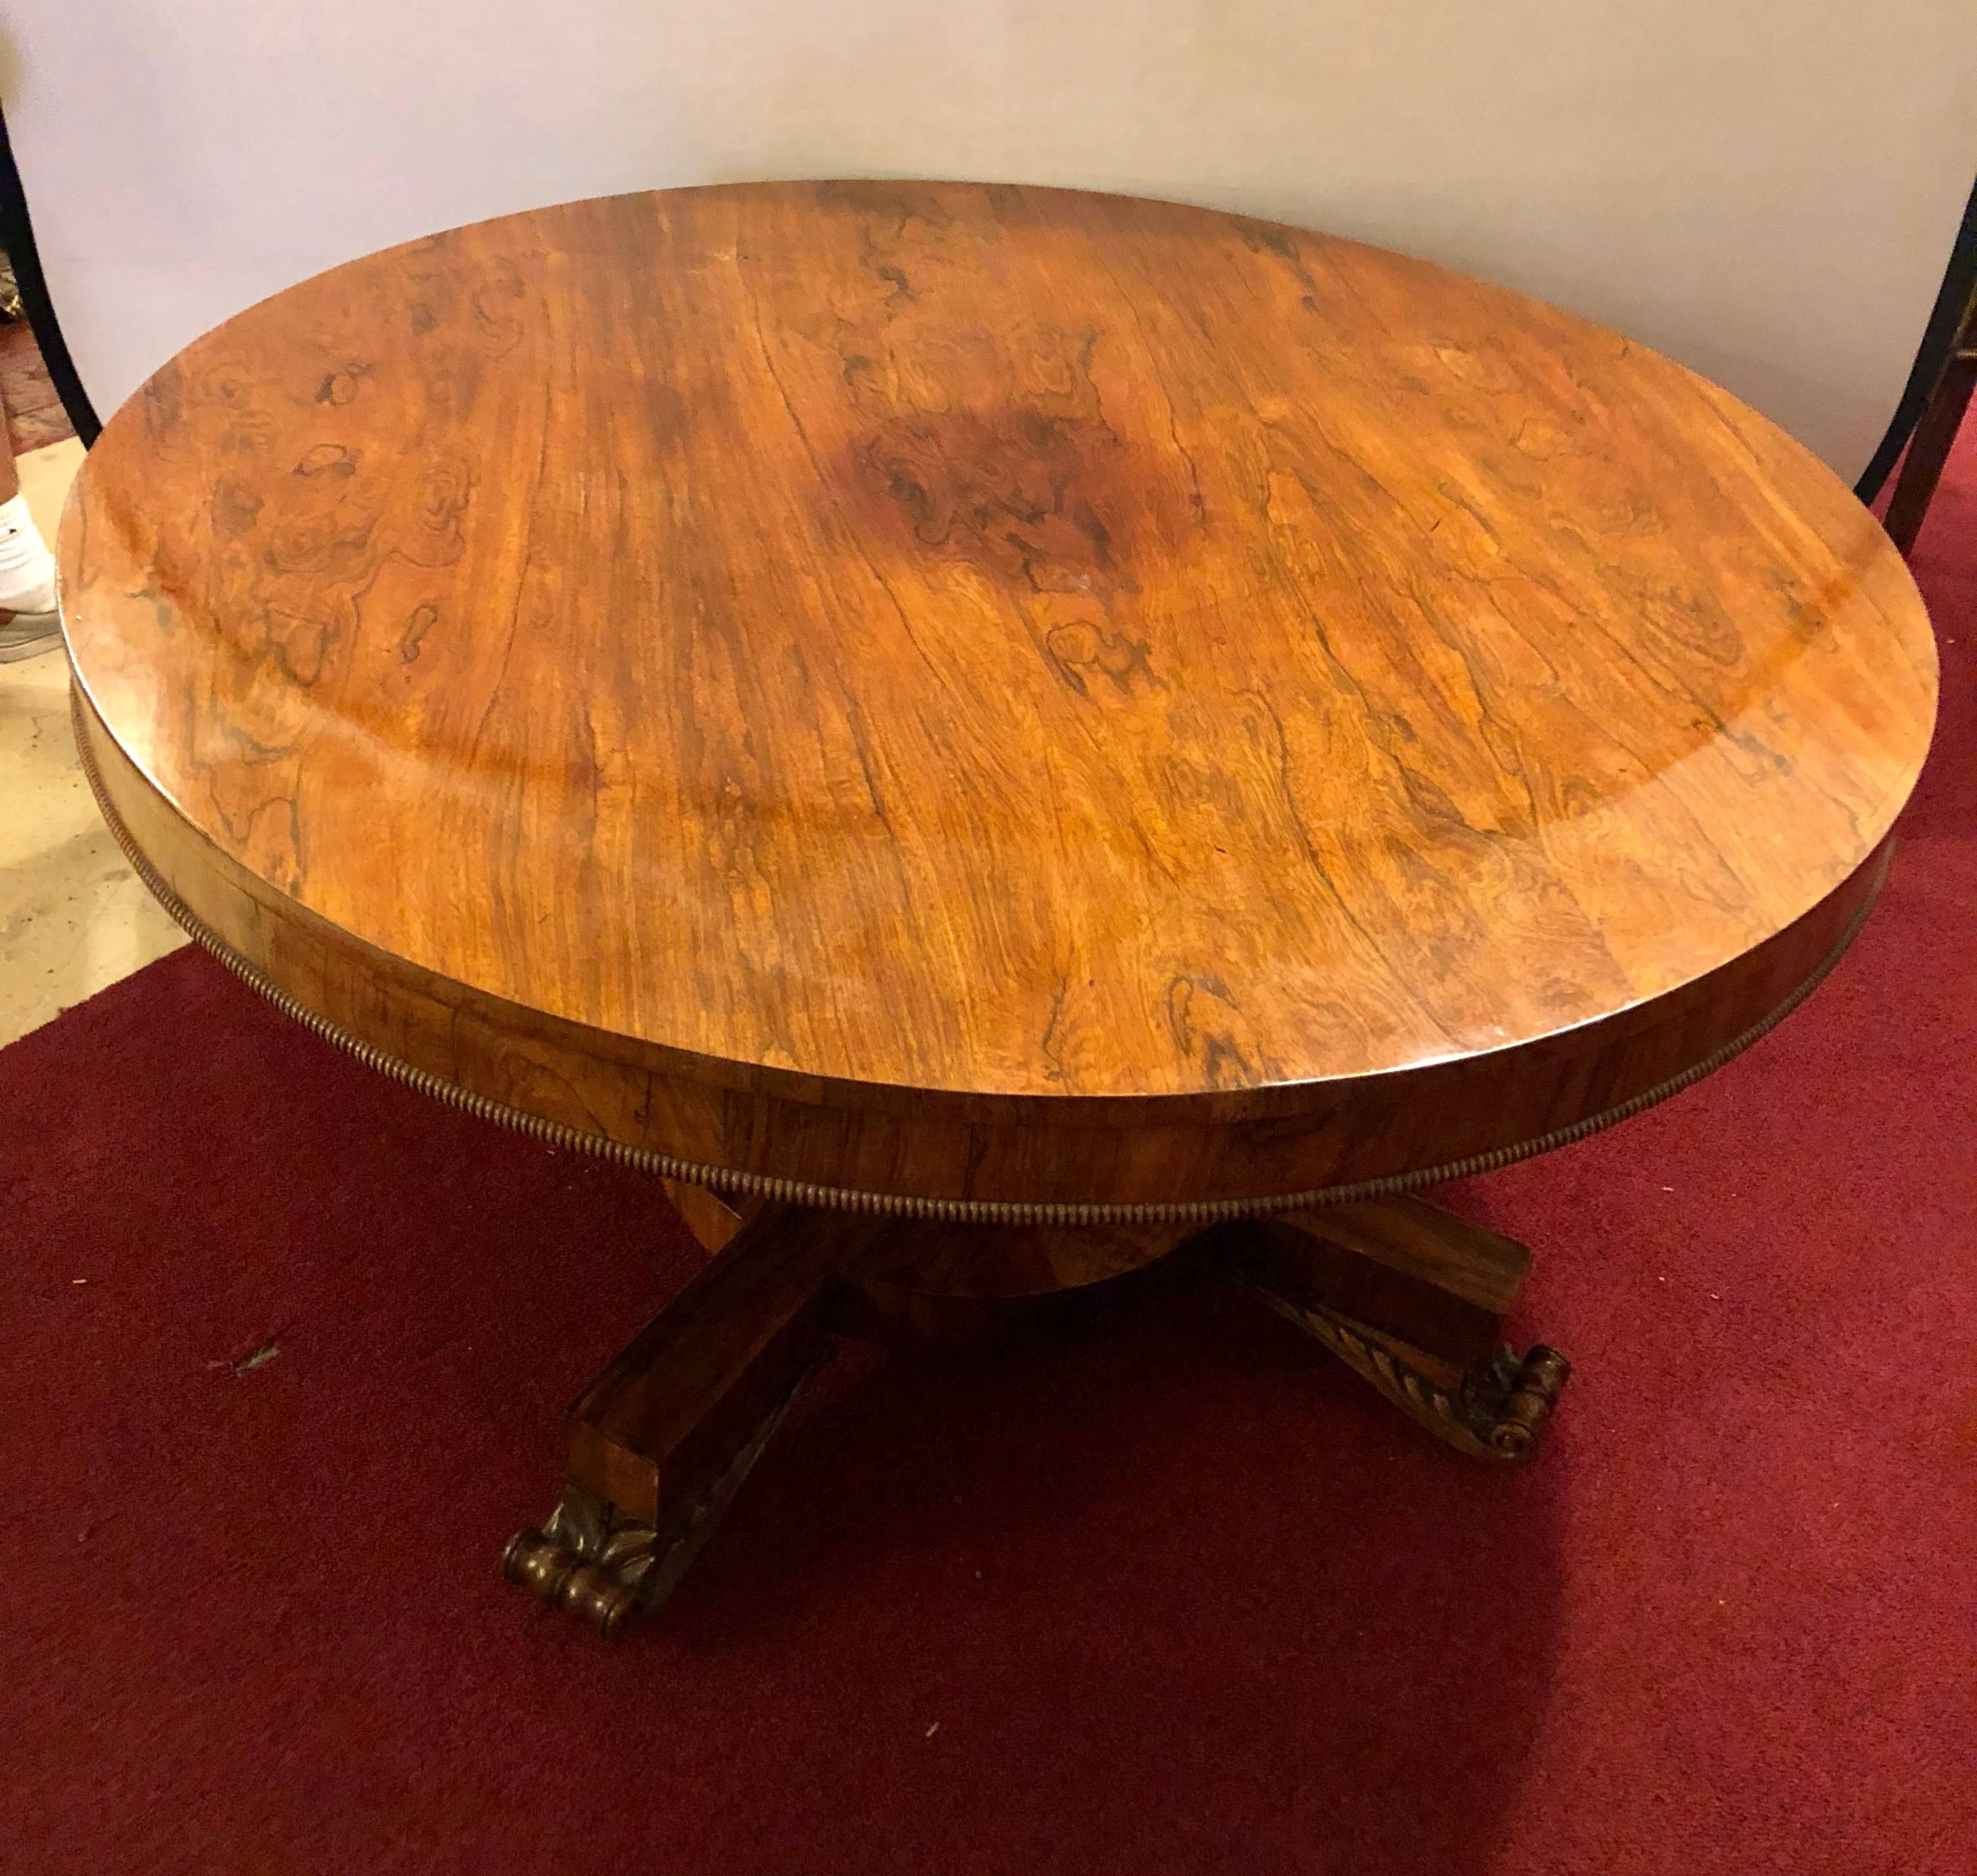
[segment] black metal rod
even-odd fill
[[[1863,503],[1871,503],[1880,492],[1913,434],[1932,391],[1948,364],[1965,305],[1977,281],[1977,183],[1974,183],[1931,316],[1894,416],[1879,447],[1855,486],[1855,493]]]
[[[78,377],[54,313],[38,258],[25,193],[5,127],[4,112],[0,112],[0,246],[11,262],[24,308],[48,374],[74,431],[86,448],[94,443],[102,424]]]

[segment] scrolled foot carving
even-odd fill
[[[504,1578],[531,1591],[551,1607],[574,1614],[612,1639],[645,1606],[661,1549],[658,1533],[649,1525],[619,1520],[614,1508],[573,1484],[566,1487],[565,1498],[541,1528],[524,1529],[511,1539],[503,1557]]]
[[[1381,1339],[1367,1334],[1347,1319],[1324,1310],[1288,1310],[1279,1301],[1265,1299],[1293,1319],[1412,1419],[1451,1447],[1467,1455],[1501,1464],[1526,1464],[1536,1456],[1557,1398],[1572,1370],[1569,1360],[1547,1345],[1534,1345],[1521,1359],[1507,1347],[1500,1347],[1487,1373],[1467,1375],[1455,1390],[1441,1386]]]
[[[718,1473],[701,1485],[665,1502],[658,1526],[626,1517],[613,1505],[572,1479],[566,1479],[563,1501],[543,1525],[517,1533],[503,1554],[504,1579],[532,1592],[549,1606],[586,1620],[607,1639],[615,1639],[631,1623],[658,1610],[671,1595],[780,1426],[801,1382],[830,1355],[828,1344],[818,1344],[795,1370],[794,1377]]]
[[[1488,1411],[1487,1440],[1493,1456],[1514,1464],[1533,1459],[1547,1427],[1557,1399],[1572,1371],[1571,1364],[1559,1352],[1545,1344],[1534,1344],[1520,1360],[1507,1346],[1499,1349],[1493,1378],[1502,1391],[1477,1390],[1476,1407]]]

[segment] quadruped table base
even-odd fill
[[[1538,1344],[1520,1357],[1501,1340],[1501,1324],[1526,1275],[1530,1255],[1521,1244],[1414,1198],[1400,1196],[1223,1223],[1078,1228],[964,1226],[747,1201],[738,1212],[707,1190],[668,1182],[675,1202],[713,1258],[585,1390],[570,1411],[564,1495],[550,1518],[510,1540],[503,1563],[507,1579],[610,1636],[664,1604],[835,1337],[992,1340],[1053,1320],[1097,1320],[1154,1284],[1234,1284],[1299,1326],[1436,1437],[1466,1456],[1502,1465],[1534,1457],[1571,1366],[1556,1350]]]

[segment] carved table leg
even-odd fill
[[[503,1564],[507,1578],[610,1635],[670,1595],[837,1329],[869,1334],[876,1323],[945,1339],[1038,1321],[1121,1294],[1160,1273],[1206,1271],[1241,1285],[1302,1326],[1417,1420],[1459,1451],[1503,1462],[1532,1457],[1570,1367],[1556,1351],[1539,1346],[1520,1359],[1500,1344],[1500,1323],[1523,1279],[1530,1254],[1516,1242],[1411,1198],[1371,1202],[1218,1226],[998,1228],[870,1218],[754,1201],[738,1207],[688,1187],[675,1194],[712,1261],[588,1388],[571,1410],[565,1495],[549,1519],[511,1540]]]
[[[1500,1342],[1500,1324],[1527,1271],[1530,1254],[1522,1245],[1418,1199],[1399,1197],[1230,1225],[1216,1238],[1213,1253],[1225,1274],[1305,1330],[1430,1432],[1464,1453],[1502,1463],[1533,1458],[1571,1365],[1557,1351],[1539,1344],[1520,1358]]]
[[[767,1205],[755,1209],[706,1268],[621,1353],[571,1409],[565,1497],[542,1527],[519,1532],[504,1555],[503,1574],[555,1607],[582,1617],[609,1636],[670,1594],[780,1422],[794,1393],[826,1350],[820,1313],[833,1273],[857,1255],[873,1229],[869,1222],[849,1215]]]

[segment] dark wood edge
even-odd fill
[[[1608,1018],[1520,1046],[1376,1076],[1256,1092],[1302,1094],[1306,1107],[1288,1127],[1276,1115],[1227,1114],[1228,1097],[963,1097],[959,1108],[936,1090],[916,1093],[910,1116],[863,1115],[756,1089],[743,1097],[680,1072],[678,1056],[520,1008],[396,960],[289,901],[213,847],[145,777],[103,724],[78,678],[71,692],[75,731],[87,780],[114,837],[146,885],[192,937],[285,1014],[378,1071],[451,1105],[559,1145],[721,1192],[751,1194],[799,1205],[984,1223],[1212,1222],[1401,1192],[1484,1172],[1589,1136],[1688,1087],[1758,1040],[1816,988],[1863,925],[1888,869],[1891,838],[1809,912],[1748,954],[1678,989]],[[1463,1119],[1473,1136],[1532,1106],[1511,1091],[1536,1077],[1552,1123],[1535,1130],[1500,1125],[1500,1138],[1459,1156],[1435,1153],[1433,1140]],[[1338,1136],[1357,1119],[1353,1159],[1395,1161],[1366,1176],[1291,1183],[1300,1168],[1341,1157]],[[877,1166],[899,1178],[899,1189],[774,1172],[776,1164]],[[982,1169],[1028,1171],[1032,1189],[981,1193]],[[720,1152],[672,1154],[647,1142],[672,1124],[683,1145],[698,1136]],[[442,1037],[450,1060],[424,1061],[397,1038],[424,1048]],[[1130,1180],[1141,1196],[1074,1196]],[[1000,1124],[985,1127],[968,1109],[996,1113]],[[958,1169],[976,1189],[952,1190]]]

